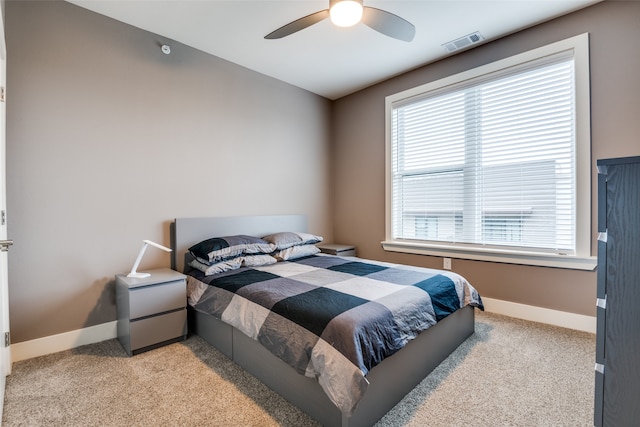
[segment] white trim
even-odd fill
[[[596,317],[561,311],[506,301],[482,297],[486,312],[505,315],[510,317],[552,325],[582,331],[596,334]]]
[[[117,321],[112,321],[107,323],[54,335],[23,342],[16,343],[11,345],[11,351],[12,361],[16,362],[45,355],[75,348],[84,345],[90,344],[115,338],[117,337]]]
[[[512,252],[505,250],[489,249],[483,250],[479,248],[468,249],[451,245],[447,246],[441,246],[411,241],[412,242],[396,240],[380,242],[385,251],[417,254],[442,257],[484,261],[514,264],[571,269],[593,271],[597,265],[597,256],[583,257],[560,255],[554,253]]]
[[[75,348],[80,346],[117,338],[117,321],[113,321],[94,326],[11,345],[11,351],[12,361],[15,362]],[[487,312],[505,315],[511,317],[573,329],[592,333],[596,333],[596,317],[589,316],[549,309],[489,298],[482,298],[485,308]]]

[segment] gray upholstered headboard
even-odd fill
[[[172,268],[180,272],[184,272],[184,256],[190,246],[208,238],[243,234],[260,237],[265,235],[283,231],[292,231],[307,232],[307,218],[303,215],[280,215],[276,216],[245,216],[223,217],[181,218],[176,218],[171,225]]]

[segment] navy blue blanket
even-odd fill
[[[476,290],[463,277],[451,272],[319,254],[314,256],[257,268],[245,268],[206,277],[199,270],[189,273],[189,302],[196,310],[212,315],[234,326],[257,341],[302,374],[317,378],[331,400],[348,416],[352,413],[367,387],[366,375],[374,366],[403,347],[418,334],[467,304],[482,308],[482,302]]]

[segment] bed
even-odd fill
[[[349,427],[373,425],[409,392],[454,350],[474,332],[474,307],[483,307],[480,298],[472,287],[464,287],[465,299],[469,303],[444,315],[439,314],[437,323],[413,337],[400,349],[394,349],[389,357],[380,357],[373,364],[369,358],[357,366],[361,377],[352,396],[343,392],[316,372],[302,372],[290,360],[286,362],[274,355],[281,346],[262,343],[251,330],[256,327],[226,318],[229,323],[222,322],[220,315],[207,313],[201,308],[206,305],[216,307],[215,297],[228,289],[220,283],[238,280],[235,274],[274,274],[278,271],[286,271],[278,280],[283,280],[292,275],[291,271],[320,269],[329,266],[331,275],[337,270],[347,275],[345,268],[379,268],[381,273],[395,269],[394,265],[355,258],[345,258],[322,254],[314,255],[255,269],[241,268],[235,271],[214,276],[206,276],[188,265],[194,257],[189,248],[201,241],[216,236],[229,236],[238,235],[263,236],[284,231],[307,232],[307,217],[300,215],[276,216],[215,217],[209,218],[178,218],[171,224],[172,268],[189,274],[190,289],[200,300],[190,298],[189,315],[189,328],[250,373],[323,425]],[[325,364],[338,367],[349,366],[342,361],[331,364],[326,361],[343,358],[339,353],[337,358],[332,344],[317,352],[312,348],[301,352],[313,361],[309,365]],[[338,371],[333,377],[346,377],[358,379],[352,372]],[[247,313],[243,305],[236,312]],[[289,332],[284,335],[298,336],[297,332]],[[411,269],[411,275],[416,267],[396,267]],[[445,275],[456,276],[449,272],[440,272]],[[281,339],[268,337],[269,342]],[[208,297],[201,296],[206,289]]]

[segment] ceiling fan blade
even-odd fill
[[[327,9],[306,16],[283,26],[272,32],[264,37],[266,39],[277,39],[285,37],[319,22],[329,17],[329,10]]]
[[[371,7],[364,6],[362,22],[371,28],[381,33],[396,39],[409,42],[412,41],[415,35],[415,29],[414,25],[399,16],[383,10]]]

